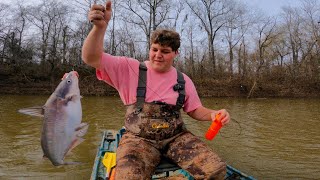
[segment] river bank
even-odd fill
[[[253,83],[247,82],[240,82],[236,79],[232,80],[214,80],[210,79],[204,80],[199,80],[195,79],[194,82],[200,97],[242,97],[247,98],[250,91],[253,91],[250,97],[255,98],[282,97],[291,98],[320,98],[320,89],[319,85],[311,86],[307,84],[302,86],[297,84],[288,85],[284,84],[260,83],[253,88],[252,89]],[[45,80],[34,80],[25,78],[25,79],[16,80],[8,78],[0,78],[0,94],[32,95],[50,95],[59,83],[59,79],[58,79],[51,83],[49,79]],[[82,95],[89,96],[119,96],[116,90],[105,83],[96,79],[94,74],[89,75],[82,75],[79,80],[80,82],[80,90]]]
[[[320,84],[319,80],[313,79],[314,80],[307,79],[303,76],[294,78],[284,77],[278,74],[274,74],[267,76],[262,76],[258,78],[251,75],[245,77],[223,73],[216,73],[214,76],[209,74],[197,74],[191,75],[186,73],[193,81],[200,97],[235,97],[266,98],[270,97],[309,98],[320,97]],[[98,80],[95,75],[95,69],[85,65],[80,65],[76,66],[72,65],[62,65],[55,67],[51,67],[46,64],[36,64],[32,63],[28,64],[15,65],[3,63],[0,63],[0,94],[34,95],[50,95],[59,83],[64,73],[74,69],[80,74],[79,83],[81,94],[85,96],[119,96],[116,90],[102,81]]]

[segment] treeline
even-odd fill
[[[105,51],[114,55],[129,56],[142,61],[148,58],[149,41],[150,35],[156,28],[171,28],[180,33],[182,40],[179,56],[174,64],[193,79],[201,96],[285,97],[320,97],[320,12],[318,0],[301,0],[299,7],[286,6],[282,8],[281,12],[275,16],[267,15],[258,10],[236,0],[113,0],[113,16],[107,30],[105,44]],[[37,3],[30,4],[18,2],[11,4],[0,3],[0,93],[17,93],[50,94],[57,84],[64,73],[73,69],[78,71],[81,77],[81,90],[83,94],[98,95],[112,95],[117,94],[114,90],[96,79],[93,69],[83,64],[81,58],[81,48],[84,40],[92,27],[87,18],[87,14],[94,0],[78,0],[66,1],[42,0]],[[106,2],[96,1],[101,4]]]

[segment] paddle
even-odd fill
[[[111,170],[114,166],[115,168],[116,162],[116,153],[112,152],[106,152],[104,156],[102,161],[104,165],[106,168],[106,179],[110,179],[109,178],[111,175]]]

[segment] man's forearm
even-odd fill
[[[100,61],[102,54],[104,50],[103,48],[104,44],[104,35],[106,30],[104,29],[98,28],[94,26],[88,35],[85,41],[84,42],[82,49],[82,58],[85,63],[93,67],[98,68],[99,68],[100,65]]]
[[[216,112],[216,111],[206,108],[202,106],[200,107],[195,110],[188,113],[189,116],[197,120],[202,121],[211,121],[211,114],[212,112]]]

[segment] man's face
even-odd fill
[[[177,51],[173,51],[171,47],[169,47],[165,46],[165,47],[158,44],[152,44],[149,53],[149,58],[151,65],[151,66],[155,71],[160,72],[165,72],[169,71],[173,63],[174,58],[178,55],[178,53]]]

